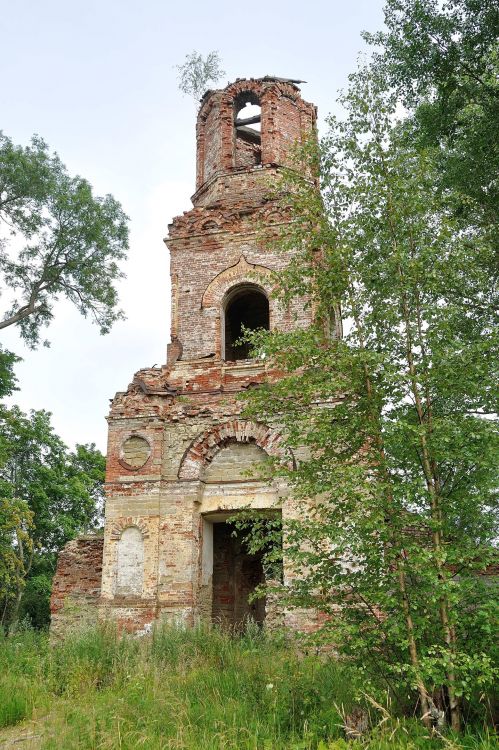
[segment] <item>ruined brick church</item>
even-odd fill
[[[284,489],[248,471],[268,455],[277,455],[282,451],[276,426],[244,420],[238,393],[275,375],[264,361],[249,358],[248,347],[239,343],[242,326],[287,329],[311,324],[310,313],[297,302],[284,310],[271,295],[271,275],[287,262],[285,255],[271,251],[261,239],[261,229],[288,221],[276,202],[268,198],[269,185],[288,161],[293,143],[315,131],[316,108],[302,99],[296,81],[268,77],[237,81],[220,90],[206,92],[197,117],[197,177],[192,209],[172,221],[165,241],[171,258],[171,337],[165,366],[138,370],[127,390],[116,394],[109,415],[104,537],[85,535],[69,543],[59,557],[51,603],[53,632],[62,632],[74,623],[108,619],[133,632],[157,622],[220,622],[234,627],[250,616],[260,623],[272,616],[269,601],[248,602],[248,596],[264,576],[260,558],[250,555],[225,520],[242,506],[292,514]],[[284,581],[289,573],[284,564]]]

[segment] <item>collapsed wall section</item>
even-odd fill
[[[51,617],[51,634],[57,638],[72,629],[89,627],[97,623],[97,605],[101,591],[102,561],[104,540],[103,536],[85,535],[67,543],[59,555],[54,578],[50,603]]]

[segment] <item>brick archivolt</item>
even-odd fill
[[[226,87],[224,91],[224,99],[231,103],[241,94],[250,92],[257,96],[263,103],[267,97],[273,98],[278,94],[283,95],[294,101],[300,100],[298,88],[294,84],[285,82],[265,81],[257,79],[244,79],[235,82]]]
[[[244,255],[241,255],[239,261],[234,265],[219,273],[208,285],[203,293],[202,302],[202,308],[215,307],[219,307],[228,291],[233,287],[243,283],[264,284],[265,290],[268,294],[271,290],[272,278],[272,271],[268,268],[261,265],[248,263]]]
[[[149,535],[149,530],[143,519],[136,517],[125,517],[118,519],[113,523],[111,531],[111,539],[120,539],[122,534],[127,528],[134,527],[138,528],[142,535],[143,539],[147,538]]]
[[[263,424],[251,421],[234,419],[219,425],[214,426],[197,437],[186,451],[182,459],[178,474],[180,480],[190,480],[199,479],[204,469],[213,459],[216,453],[232,441],[243,443],[254,442],[269,455],[283,459],[289,462],[289,457],[282,446],[280,434],[274,429]]]
[[[278,96],[284,96],[294,102],[302,102],[297,86],[290,82],[264,81],[260,79],[243,79],[234,82],[228,86],[221,92],[207,92],[204,96],[198,116],[199,120],[206,120],[211,110],[217,103],[217,98],[220,97],[224,108],[228,108],[232,106],[235,99],[241,94],[253,93],[259,99],[262,105],[265,104],[267,99],[271,100]]]

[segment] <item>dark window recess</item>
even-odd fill
[[[257,96],[251,92],[244,92],[236,98],[234,110],[235,152],[235,167],[249,167],[261,164],[261,109],[259,100]]]
[[[225,359],[230,361],[248,358],[250,347],[248,343],[237,343],[243,332],[243,327],[252,330],[260,328],[269,330],[269,303],[267,298],[262,292],[252,288],[244,287],[229,298],[225,308]]]

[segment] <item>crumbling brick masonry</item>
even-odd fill
[[[197,117],[197,179],[192,209],[172,221],[166,241],[171,257],[172,305],[171,339],[165,366],[138,371],[126,391],[115,394],[108,420],[107,493],[104,540],[83,538],[70,543],[60,556],[52,597],[52,628],[59,633],[76,620],[105,617],[134,632],[156,621],[179,621],[191,625],[200,619],[236,625],[250,615],[258,621],[276,618],[263,603],[248,605],[248,595],[262,579],[261,561],[246,554],[238,540],[229,534],[225,522],[229,514],[245,506],[290,514],[294,512],[283,488],[248,475],[247,469],[267,456],[281,454],[279,434],[275,426],[243,420],[237,394],[247,387],[277,376],[261,361],[248,358],[248,348],[238,342],[242,326],[286,329],[309,326],[311,312],[298,302],[283,310],[272,295],[272,273],[284,268],[286,256],[271,251],[261,239],[261,230],[290,221],[277,203],[268,198],[269,185],[289,159],[294,142],[315,132],[316,108],[302,99],[296,83],[267,76],[261,79],[239,80],[222,90],[206,92]]]

